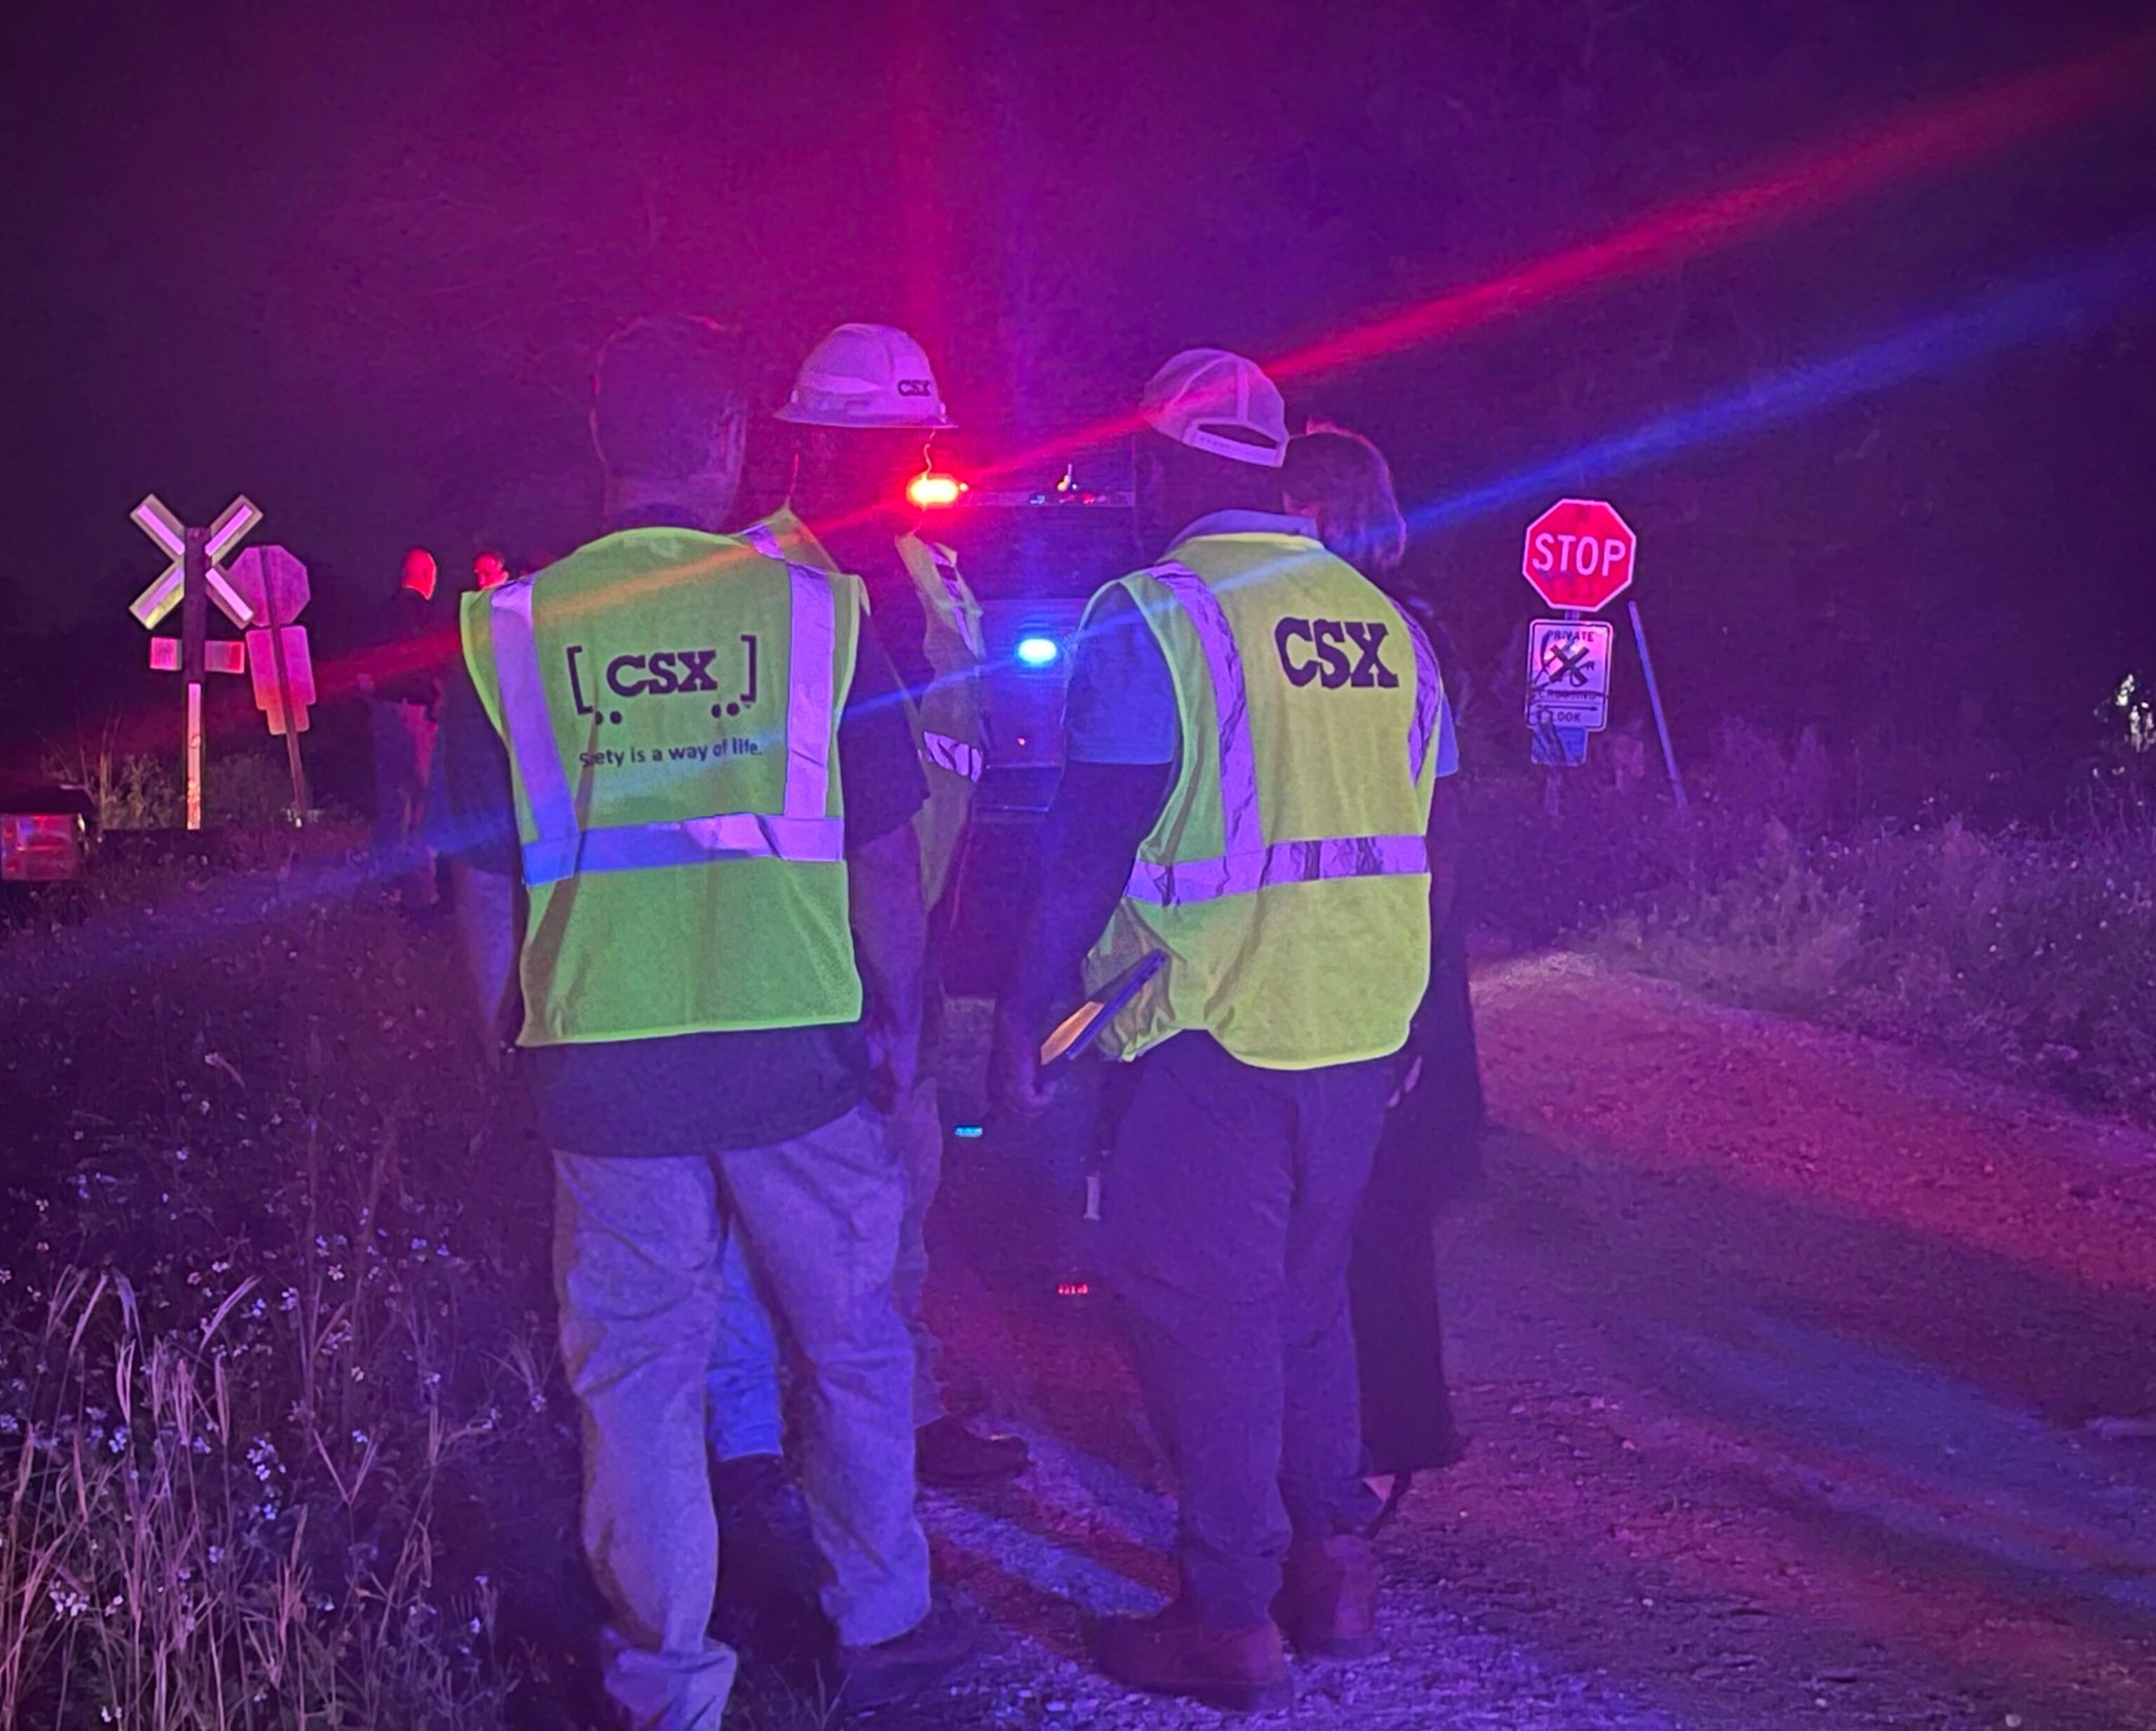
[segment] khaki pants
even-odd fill
[[[607,1685],[640,1731],[706,1731],[716,1726],[733,1677],[733,1656],[707,1636],[717,1574],[717,1532],[704,1451],[704,1390],[717,1323],[721,1252],[728,1234],[739,1235],[798,1354],[804,1426],[798,1454],[812,1528],[829,1569],[822,1604],[844,1644],[870,1645],[906,1632],[929,1610],[928,1549],[913,1508],[911,1347],[891,1299],[906,1187],[881,1128],[864,1109],[788,1143],[716,1155],[606,1159],[557,1151],[556,1264],[563,1359],[584,1415],[584,1545],[613,1614]]]
[[[708,1443],[718,1461],[785,1452],[780,1380],[781,1350],[771,1316],[769,1283],[753,1265],[747,1246],[736,1237],[726,1246],[720,1275],[721,1297],[706,1411]],[[941,1348],[922,1312],[929,1266],[925,1225],[940,1185],[943,1137],[937,1081],[925,1076],[889,1117],[879,1120],[905,1180],[905,1194],[893,1285],[894,1299],[912,1343],[912,1420],[917,1427],[944,1416],[947,1410],[936,1374]]]

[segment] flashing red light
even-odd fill
[[[966,484],[952,475],[930,471],[916,476],[907,484],[906,496],[912,504],[921,510],[953,506],[967,489]]]

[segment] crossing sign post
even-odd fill
[[[233,588],[220,562],[261,520],[261,512],[243,496],[234,500],[208,528],[186,527],[153,493],[137,505],[131,517],[169,561],[164,573],[132,602],[130,610],[145,628],[152,629],[177,606],[181,609],[182,631],[178,640],[152,639],[150,665],[156,670],[181,671],[186,684],[185,751],[187,829],[201,829],[202,688],[206,670],[239,674],[245,665],[244,645],[207,637],[208,608],[213,603],[234,624],[244,629],[253,622],[253,610]]]
[[[1633,584],[1638,537],[1613,506],[1603,500],[1564,498],[1546,509],[1527,528],[1522,551],[1522,573],[1546,604],[1567,617],[1533,621],[1529,629],[1527,710],[1533,762],[1554,767],[1577,767],[1584,762],[1588,734],[1607,726],[1609,681],[1614,646],[1614,626],[1583,617],[1606,607]],[[1627,604],[1645,685],[1678,811],[1689,809],[1637,604]],[[1554,809],[1555,778],[1546,787],[1546,805]]]

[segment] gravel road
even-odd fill
[[[1442,1252],[1460,1410],[1476,1444],[1464,1464],[1417,1491],[1383,1540],[1387,1658],[1298,1674],[1299,1727],[1710,1731],[1885,1725],[1952,1731],[2156,1731],[2156,1140],[1845,1037],[1721,1008],[1563,956],[1486,967],[1476,988],[1493,1112],[1492,1194]],[[453,1057],[455,985],[438,935],[306,910],[340,886],[282,873],[221,889],[190,886],[185,922],[156,907],[9,948],[1,1078],[17,1140],[68,1162],[119,1160],[122,1146],[254,1133],[196,1097],[213,1050],[259,1086],[296,1028],[337,1079],[336,1119],[366,1128],[425,1083],[407,1158],[416,1173],[497,1171],[503,1218],[488,1230],[543,1304],[544,1199],[530,1148],[481,1155],[480,1097]],[[1132,1731],[1213,1722],[1207,1710],[1123,1695],[1083,1664],[1080,1614],[1147,1608],[1171,1590],[1166,1488],[1106,1302],[1055,1292],[1083,1243],[1048,1243],[1039,1148],[990,1130],[954,1143],[931,1299],[960,1396],[1030,1436],[1040,1465],[1014,1487],[928,1502],[939,1570],[983,1626],[983,1652],[946,1695],[868,1720],[884,1731],[1085,1726]],[[573,1424],[560,1400],[517,1457],[526,1502],[483,1511],[484,1564],[558,1576],[572,1548]],[[791,1731],[818,1717],[778,1703],[752,1686],[740,1723]],[[978,1052],[981,1006],[966,1004],[952,1047]],[[564,1596],[564,1633],[588,1633],[590,1610]],[[960,1103],[978,1086],[963,1062],[947,1080]],[[332,983],[367,983],[349,1005]]]
[[[1306,1727],[1609,1728],[1990,1727],[2115,1731],[2156,1724],[2156,1444],[2127,1435],[2156,1407],[2156,1140],[2083,1120],[1863,1042],[1711,1005],[1566,958],[1490,968],[1476,988],[1495,1118],[1494,1195],[1443,1253],[1460,1406],[1476,1446],[1465,1464],[1417,1491],[1383,1541],[1389,1657],[1358,1667],[1301,1670],[1291,1723]],[[1212,1722],[1207,1710],[1123,1695],[1083,1665],[1080,1613],[1147,1608],[1168,1592],[1168,1502],[1111,1319],[1095,1298],[1060,1298],[1008,1228],[1013,1149],[991,1133],[959,1147],[935,1303],[962,1384],[1032,1438],[1041,1463],[1029,1480],[989,1496],[934,1498],[930,1524],[945,1579],[982,1615],[986,1651],[946,1698],[874,1721],[888,1726],[1150,1728]]]

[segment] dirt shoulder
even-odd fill
[[[2147,1412],[2156,1297],[2156,1142],[1977,1083],[1862,1040],[1702,1004],[1675,989],[1563,957],[1490,969],[1476,988],[1496,1127],[1491,1201],[1445,1256],[1457,1392],[1476,1447],[1466,1464],[1416,1495],[1385,1542],[1389,1659],[1350,1672],[1306,1672],[1295,1721],[1304,1725],[1555,1727],[2156,1727],[2156,1451],[2084,1429],[2097,1415]],[[931,1503],[940,1564],[995,1631],[959,1693],[906,1724],[1172,1726],[1210,1716],[1116,1692],[1082,1667],[1077,1612],[1143,1606],[1165,1590],[1169,1507],[1110,1319],[1024,1289],[973,1251],[994,1248],[1009,1174],[993,1135],[958,1158],[935,1304],[955,1359],[989,1405],[1032,1434],[1044,1461],[1034,1481],[995,1497]]]

